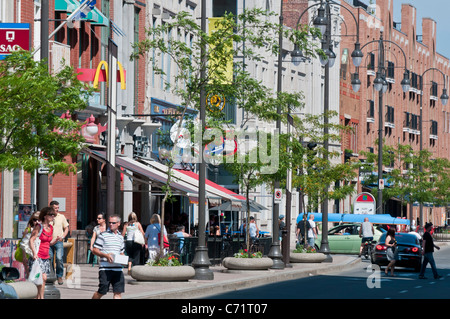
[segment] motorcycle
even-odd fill
[[[4,282],[7,281],[12,281],[16,280],[20,278],[20,275],[19,270],[13,267],[2,267],[0,271],[0,299],[18,299],[18,296],[14,288],[6,283]]]
[[[371,257],[374,245],[377,242],[375,241],[366,241],[364,244],[363,248],[361,252],[361,256],[362,255],[366,258],[364,259],[369,259],[369,257]]]

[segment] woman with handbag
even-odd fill
[[[161,223],[160,215],[156,214],[153,214],[150,220],[150,225],[146,229],[145,236],[146,244],[149,254],[149,260],[155,260],[155,257],[159,254],[160,250]],[[168,248],[167,232],[164,226],[163,228],[164,244],[164,248]]]
[[[129,257],[128,270],[128,274],[130,275],[132,266],[140,264],[141,257],[141,253],[143,249],[143,245],[145,244],[144,236],[144,232],[141,224],[137,220],[137,215],[133,212],[131,212],[128,217],[128,222],[125,223],[122,232],[122,236],[126,237],[125,245],[125,249],[126,253]]]
[[[395,228],[391,227],[388,231],[386,237],[385,244],[387,247],[386,252],[386,256],[389,263],[385,269],[385,273],[388,277],[389,269],[390,267],[391,269],[391,276],[395,276],[394,274],[395,264],[398,257],[397,242],[395,238]]]
[[[51,268],[49,251],[51,245],[55,244],[60,238],[59,236],[52,240],[53,232],[53,227],[50,223],[54,218],[56,214],[52,207],[44,207],[40,212],[39,216],[40,224],[36,224],[31,234],[29,245],[32,252],[32,256],[29,261],[30,274],[33,273],[33,267],[35,264],[39,265],[43,284],[37,285],[38,292],[37,299],[44,299],[45,284],[47,279],[47,275],[50,274]],[[38,239],[40,241],[39,245],[34,245]],[[28,278],[32,281],[33,278]]]
[[[33,213],[23,233],[23,235],[22,239],[21,239],[17,249],[21,249],[21,256],[20,260],[18,260],[16,255],[16,260],[23,263],[25,271],[25,276],[28,277],[29,273],[29,260],[32,255],[33,254],[29,245],[29,241],[31,237],[32,232],[35,226],[35,224],[39,222],[39,216],[40,212],[38,211],[34,213]]]

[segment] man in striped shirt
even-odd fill
[[[94,293],[92,299],[99,299],[107,293],[110,285],[113,286],[114,299],[120,299],[125,287],[125,284],[123,272],[123,266],[120,264],[114,263],[114,255],[124,254],[125,248],[124,239],[119,230],[121,219],[118,215],[112,215],[109,219],[109,229],[98,236],[93,246],[93,253],[98,256],[101,257],[99,271],[99,287],[98,291]]]

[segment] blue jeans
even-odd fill
[[[58,241],[52,246],[50,246],[49,254],[52,268],[53,268],[53,258],[55,250],[56,252],[56,269],[55,273],[57,278],[62,278],[64,273],[64,266],[63,262],[64,250],[63,243],[62,241]]]
[[[430,263],[431,267],[434,277],[437,277],[438,275],[436,266],[432,251],[429,253],[425,253],[424,256],[421,269],[419,276],[424,276],[425,271],[428,263]]]

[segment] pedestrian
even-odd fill
[[[143,239],[144,235],[144,231],[141,224],[138,222],[136,213],[132,212],[128,215],[128,220],[123,227],[122,236],[126,236],[125,247],[126,253],[129,257],[128,270],[128,275],[132,274],[131,273],[131,267],[135,265],[139,265],[140,263],[141,256],[143,245],[135,242],[135,238],[136,232],[141,232]]]
[[[113,288],[113,299],[121,299],[122,295],[125,291],[125,283],[122,264],[115,263],[115,255],[124,255],[125,249],[124,239],[119,230],[121,219],[118,215],[110,215],[108,223],[109,229],[98,235],[93,247],[93,253],[100,257],[99,278],[99,287],[91,299],[100,299],[108,292],[110,284]]]
[[[366,217],[359,230],[359,236],[363,238],[362,239],[360,248],[359,257],[361,257],[361,254],[364,246],[366,242],[372,243],[374,234],[374,229],[373,224],[369,222],[369,218]]]
[[[149,254],[149,260],[155,260],[155,257],[159,254],[160,250],[160,245],[161,223],[161,217],[157,214],[153,214],[150,220],[150,225],[147,226],[145,233],[145,239],[146,243],[145,246],[148,250]],[[165,229],[165,225],[163,229],[164,239],[167,235],[166,227]]]
[[[300,221],[298,222],[297,227],[296,234],[298,239],[298,243],[301,245],[305,246],[306,245],[306,241],[307,233],[310,228],[310,225],[308,221],[307,220],[307,214],[303,214],[303,215]]]
[[[39,263],[43,281],[42,285],[37,285],[38,293],[36,299],[44,299],[45,284],[47,279],[47,275],[50,274],[51,269],[50,247],[60,240],[60,237],[53,238],[54,228],[51,223],[54,219],[56,214],[52,207],[43,207],[39,215],[39,221],[42,223],[36,223],[31,235],[29,242],[30,249],[32,252],[32,256],[29,260],[29,269],[31,270],[35,262]],[[40,242],[39,247],[36,247],[35,242],[39,238]]]
[[[28,277],[29,273],[29,260],[33,255],[33,253],[29,245],[29,241],[31,237],[32,232],[35,226],[39,221],[39,216],[40,212],[38,211],[34,213],[33,213],[28,222],[27,226],[24,231],[20,243],[20,247],[22,250],[22,260],[18,260],[18,261],[23,263],[25,271],[25,276]]]
[[[434,277],[434,279],[438,279],[443,277],[438,274],[434,258],[433,256],[434,248],[440,250],[439,246],[435,245],[431,233],[433,227],[433,223],[426,223],[425,228],[425,232],[422,237],[422,248],[423,260],[421,270],[419,275],[419,279],[427,279],[424,276],[426,268],[428,263],[430,263]]]
[[[107,230],[105,215],[104,213],[99,213],[97,216],[96,221],[97,219],[97,225],[93,228],[92,235],[90,242],[90,250],[93,251],[93,246],[95,242],[98,237],[98,235]]]
[[[63,242],[68,233],[69,229],[69,224],[66,218],[63,214],[59,213],[59,201],[51,201],[49,205],[51,207],[54,209],[56,216],[52,222],[53,230],[53,239],[59,237],[59,239],[55,244],[50,247],[50,254],[51,266],[53,267],[54,256],[56,253],[56,269],[55,273],[57,278],[58,285],[63,285],[64,265],[63,261],[64,257],[64,251]]]
[[[279,240],[281,243],[282,239],[282,234],[285,229],[286,225],[284,221],[285,216],[284,215],[280,215],[279,218]]]
[[[259,230],[256,224],[256,222],[253,216],[250,216],[249,223],[249,234],[251,242],[254,242],[257,238],[259,235]]]
[[[311,213],[308,222],[310,226],[310,227],[307,233],[307,237],[308,245],[313,248],[314,248],[315,244],[315,239],[317,236],[317,232],[316,225],[314,221],[314,215],[312,214]]]
[[[180,255],[183,251],[184,243],[184,238],[192,237],[191,235],[185,232],[185,226],[183,225],[177,227],[177,231],[173,234],[179,238],[180,247],[179,248]]]
[[[388,275],[389,269],[390,267],[391,271],[391,276],[395,276],[394,272],[396,260],[398,259],[397,240],[396,242],[395,235],[395,228],[391,226],[387,232],[385,243],[386,247],[387,245],[386,253],[387,259],[389,262],[385,270],[385,274]]]

